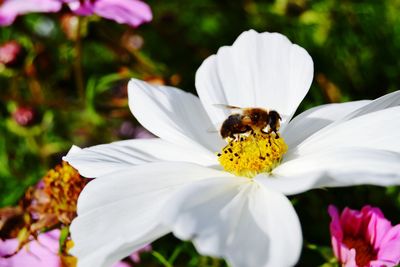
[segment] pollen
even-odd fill
[[[260,173],[270,173],[281,161],[288,148],[283,138],[277,133],[266,133],[262,132],[254,133],[239,136],[236,138],[229,138],[227,144],[218,155],[221,166],[227,171],[236,175],[251,178]]]
[[[50,170],[43,178],[44,187],[43,190],[48,195],[49,201],[46,206],[46,212],[56,215],[59,221],[65,224],[69,224],[76,215],[76,206],[78,197],[83,188],[86,184],[87,180],[81,177],[77,171],[66,162],[63,162],[62,165],[58,165],[53,169]]]

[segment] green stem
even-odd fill
[[[82,31],[82,18],[78,16],[77,36],[74,49],[75,49],[75,58],[74,67],[75,81],[79,97],[80,100],[83,105],[86,102],[84,101],[85,95],[84,82],[82,64],[82,35],[81,37]]]
[[[151,254],[165,267],[173,267],[163,255],[158,252],[153,250]]]

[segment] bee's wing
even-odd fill
[[[213,108],[214,107],[228,111],[225,119],[230,115],[233,113],[238,113],[240,114],[242,113],[244,109],[243,108],[231,105],[221,104],[213,104]],[[221,121],[215,124],[211,125],[207,128],[207,132],[211,133],[215,133],[220,132],[222,126],[225,120],[224,120]],[[234,109],[234,112],[233,111]]]
[[[240,110],[244,109],[243,108],[235,106],[223,104],[213,104],[213,106],[221,109],[230,110],[235,109]]]

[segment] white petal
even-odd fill
[[[363,101],[357,101],[344,103],[334,104],[328,104],[315,107],[305,111],[297,116],[292,120],[289,123],[285,128],[281,128],[281,132],[288,146],[292,148],[296,146],[304,140],[316,132],[332,123],[341,119],[347,115],[371,102],[363,99]]]
[[[172,228],[173,232],[177,237],[187,240],[191,239],[199,253],[213,256],[226,258],[229,264],[234,267],[240,267],[293,266],[297,261],[300,254],[302,242],[301,230],[297,215],[288,199],[281,194],[269,190],[246,178],[234,177],[230,178],[219,178],[203,180],[187,186],[178,192],[171,201],[171,205],[165,212],[164,223]]]
[[[300,257],[302,246],[302,236],[300,222],[291,202],[283,195],[275,191],[270,190],[264,187],[260,187],[253,191],[249,199],[249,207],[250,211],[258,225],[269,238],[270,244],[267,262],[263,265],[259,266],[294,266]],[[241,231],[242,235],[246,236],[245,231]]]
[[[381,132],[385,134],[388,132],[385,128],[381,128],[382,120],[380,117],[384,114],[388,114],[388,117],[384,121],[395,120],[397,119],[396,114],[380,113],[386,109],[392,108],[400,106],[400,91],[397,91],[383,96],[375,100],[370,102],[366,105],[362,105],[361,107],[345,115],[346,111],[341,111],[337,110],[338,114],[342,114],[346,116],[337,116],[336,120],[325,127],[320,129],[315,135],[308,138],[303,138],[303,134],[300,132],[307,127],[299,128],[297,127],[303,142],[302,147],[304,153],[303,147],[309,147],[309,143],[326,136],[337,131],[337,129],[342,129],[346,127],[350,127],[357,128],[356,122],[357,123],[365,122],[366,120],[370,120],[370,129],[363,128],[367,135],[360,133],[366,138],[370,137],[372,133]],[[357,134],[352,134],[355,132],[351,129],[349,129],[349,135],[355,136],[358,138]],[[294,128],[293,131],[288,135],[294,136],[297,134]],[[315,127],[308,123],[308,124],[310,128]],[[395,109],[390,112],[399,112]],[[324,140],[329,142],[329,138]],[[293,149],[293,145],[288,147]],[[380,120],[376,122],[371,120]],[[297,146],[298,142],[293,144]],[[355,103],[363,103],[358,101]],[[347,106],[347,103],[343,104]],[[378,114],[373,115],[374,113]]]
[[[308,172],[302,172],[298,174],[291,173],[287,175],[285,174],[279,174],[267,175],[261,174],[254,178],[257,182],[270,189],[276,191],[288,196],[298,194],[316,188],[321,188],[332,182],[332,178],[325,176],[323,171],[316,171],[308,170]]]
[[[300,144],[293,150],[289,150],[285,158],[290,159],[296,156],[300,156],[314,153],[334,147],[336,148],[343,147],[360,147],[376,149],[380,149],[400,152],[400,107],[393,107],[365,114],[337,124],[331,127],[327,127],[308,138]]]
[[[391,107],[400,106],[400,91],[396,91],[391,93],[390,93],[383,96],[370,102],[369,104],[349,114],[348,116],[344,117],[342,121],[349,120],[370,113],[389,108]],[[340,121],[336,122],[339,123]]]
[[[274,169],[272,177],[260,176],[255,179],[267,187],[288,195],[300,193],[314,188],[368,184],[383,186],[396,185],[400,185],[400,152],[396,152],[378,149],[350,147],[348,148],[335,148],[324,150],[314,154],[300,157],[286,162]]]
[[[198,98],[191,94],[175,88],[166,86],[155,86],[139,80],[132,79],[128,85],[129,91],[129,105],[132,112],[138,121],[148,130],[157,136],[167,141],[201,151],[205,150],[214,152],[219,151],[221,147],[225,144],[217,132],[210,132],[209,129],[213,125]]]
[[[196,73],[196,86],[198,94],[211,119],[216,123],[224,120],[229,113],[217,108],[212,104],[227,104],[242,107],[262,107],[277,110],[288,122],[309,89],[313,75],[313,63],[311,58],[305,50],[297,45],[293,44],[283,35],[276,33],[259,33],[251,30],[241,34],[232,46],[220,48],[217,55],[212,56],[205,60]]]
[[[82,176],[92,178],[103,176],[109,173],[128,168],[134,165],[138,165],[150,162],[163,161],[168,161],[191,162],[206,166],[214,165],[217,161],[215,154],[208,152],[193,151],[189,148],[186,148],[157,138],[155,139],[138,139],[115,142],[108,144],[94,146],[82,149],[74,145],[65,157],[62,158],[77,169]]]
[[[113,266],[119,261],[124,258],[160,237],[168,233],[169,231],[167,228],[159,225],[149,224],[146,229],[146,235],[141,238],[136,240],[134,243],[130,242],[126,243],[125,241],[120,238],[116,238],[112,239],[109,243],[96,250],[96,252],[80,258],[78,261],[77,267],[89,267],[93,266],[106,267]],[[76,250],[72,248],[70,253],[74,254]],[[142,231],[145,229],[141,229]]]
[[[100,266],[106,266],[128,255],[138,248],[168,232],[168,228],[160,226],[160,212],[164,205],[168,205],[168,200],[178,187],[200,179],[221,176],[225,173],[188,163],[163,163],[149,163],[133,167],[110,174],[103,178],[92,180],[84,189],[79,197],[77,210],[78,214],[71,226],[71,233],[75,245],[71,253],[77,256],[82,267]]]

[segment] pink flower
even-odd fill
[[[24,55],[24,50],[20,44],[16,41],[12,40],[7,42],[0,45],[0,64],[3,64],[8,67],[14,67],[22,63]]]
[[[4,256],[9,255],[15,252],[18,247],[18,239],[11,239],[4,241],[0,241],[0,267],[16,267],[20,266],[39,267],[57,267],[61,266],[61,262],[60,258],[58,254],[59,242],[60,230],[56,229],[38,236],[38,240],[31,241],[15,255],[7,258],[3,258]]]
[[[136,27],[145,22],[151,21],[152,17],[152,13],[150,7],[145,3],[141,1],[137,0],[63,0],[68,4],[70,8],[75,14],[85,16],[95,14],[101,17],[108,19],[113,20],[121,24],[127,24],[133,27]]]
[[[62,2],[58,0],[4,0],[2,4],[0,4],[0,26],[7,26],[13,23],[17,16],[22,15],[29,13],[40,12],[58,12],[62,6]]]
[[[0,6],[0,26],[7,26],[12,24],[17,16],[29,13],[38,12],[57,12],[62,8],[62,4],[65,2],[76,15],[86,16],[94,14],[107,19],[113,20],[121,24],[127,24],[133,27],[136,27],[143,23],[151,21],[152,17],[152,13],[150,7],[145,3],[139,0],[5,0]]]
[[[4,256],[10,255],[16,251],[18,247],[18,239],[11,239],[4,241],[0,241],[0,267],[20,267],[24,266],[35,267],[62,267],[62,261],[59,253],[59,244],[60,230],[56,229],[49,232],[38,235],[38,240],[34,240],[30,242],[15,255],[8,257]],[[140,262],[140,258],[139,254],[143,252],[147,252],[151,250],[151,246],[149,245],[130,255],[132,261],[136,263]],[[130,267],[131,265],[122,261],[120,261],[111,267]]]
[[[26,106],[19,106],[12,114],[12,116],[15,122],[21,126],[29,126],[33,124],[35,122],[36,112],[34,108]]]
[[[386,219],[380,209],[369,206],[364,206],[361,211],[345,208],[340,216],[337,207],[330,205],[328,211],[332,219],[330,226],[332,244],[334,253],[339,262],[345,267],[388,267],[395,266],[400,263],[400,224],[392,226],[390,221]]]

